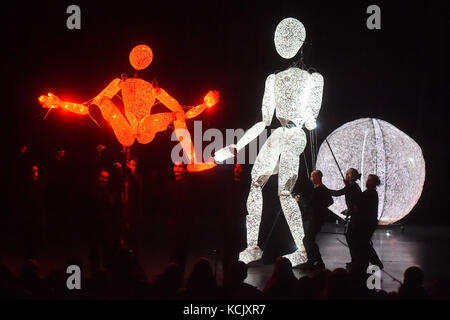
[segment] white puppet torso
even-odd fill
[[[305,121],[306,109],[308,106],[310,92],[314,82],[309,72],[298,68],[293,67],[275,74],[275,82],[274,87],[276,116],[284,127],[291,120],[297,127],[302,127]]]

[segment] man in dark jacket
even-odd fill
[[[110,183],[110,174],[108,170],[104,169],[100,169],[97,178],[90,191],[91,215],[89,222],[88,238],[89,242],[89,252],[92,270],[95,272],[108,267],[112,260],[116,247],[118,247],[118,233],[117,229],[118,211],[119,205],[118,200],[118,196],[112,189]]]
[[[183,275],[187,264],[189,246],[192,234],[193,222],[193,218],[192,214],[193,210],[192,202],[191,177],[187,174],[186,165],[182,163],[176,163],[173,168],[174,179],[167,184],[169,188],[167,191],[171,196],[169,205],[168,228],[169,250],[169,262],[176,263],[180,268]]]
[[[123,168],[121,162],[115,162],[114,165],[118,170],[120,184],[116,184],[115,187],[120,192],[121,196],[120,229],[120,237],[121,245],[136,252],[141,241],[143,218],[143,177],[136,172],[137,168],[136,159],[133,158],[129,157],[125,160],[126,164]]]
[[[350,242],[354,248],[353,250],[355,262],[353,268],[364,272],[367,268],[369,262],[380,267],[382,269],[383,265],[376,252],[371,244],[371,238],[378,224],[378,194],[375,188],[380,184],[380,180],[377,175],[369,174],[366,184],[366,190],[361,195],[357,211],[352,217],[352,227],[349,231]]]
[[[305,234],[303,241],[307,255],[308,261],[300,265],[300,269],[307,270],[312,270],[321,268],[325,268],[316,240],[317,233],[319,233],[324,222],[327,209],[333,202],[329,189],[322,183],[322,173],[320,170],[316,170],[311,173],[311,182],[313,183],[314,187],[307,202],[309,209],[303,212],[304,218],[304,226]]]
[[[351,168],[346,171],[345,179],[343,180],[345,187],[339,190],[330,190],[331,196],[340,196],[344,195],[347,209],[342,212],[342,214],[345,214],[350,220],[347,225],[345,233],[346,238],[352,260],[352,262],[347,263],[347,268],[351,268],[351,264],[355,259],[355,243],[351,243],[354,237],[350,236],[355,229],[354,225],[355,223],[353,217],[358,210],[360,204],[361,196],[362,192],[356,181],[361,178],[361,174],[354,168]]]
[[[135,159],[130,159],[126,161],[126,166],[123,178],[122,201],[122,215],[124,231],[124,235],[125,244],[131,249],[136,250],[141,240],[142,233],[141,228],[143,216],[143,180],[142,176],[136,173],[136,163]]]
[[[20,216],[22,224],[22,230],[21,230],[25,240],[26,254],[26,258],[38,258],[42,248],[45,232],[45,224],[46,220],[44,200],[45,183],[41,176],[37,165],[33,165],[31,168],[31,174],[29,174],[24,182],[24,192],[22,196],[21,206],[22,210]]]

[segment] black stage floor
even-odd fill
[[[450,278],[450,227],[407,225],[403,231],[398,226],[380,227],[375,233],[372,239],[374,246],[385,266],[382,275],[382,289],[389,291],[397,290],[402,279],[404,270],[413,265],[421,267],[425,273],[425,287],[430,286],[433,281],[442,277]],[[83,241],[83,235],[79,234],[69,244],[62,241],[54,241],[46,246],[39,259],[40,269],[43,275],[52,270],[62,268],[69,259],[76,258],[82,261],[88,276],[90,272],[86,245]],[[217,231],[220,227],[203,219],[195,224],[195,228],[188,260],[186,277],[197,257],[202,256],[207,257],[215,268],[218,282],[222,282],[222,268],[219,256],[214,253],[214,249],[218,248]],[[343,226],[327,223],[317,238],[324,261],[328,269],[343,268],[350,258],[343,233]],[[139,259],[147,275],[149,280],[162,271],[169,258],[165,244],[167,240],[164,235],[153,231],[162,229],[155,222],[152,227],[152,231],[147,233],[147,240],[139,250]],[[6,235],[2,232],[1,251],[1,259],[13,268],[16,272],[20,271],[24,261],[23,251],[17,239],[17,235]],[[271,263],[266,264],[262,263],[249,269],[247,282],[262,289],[270,276],[273,267]],[[299,270],[294,270],[295,275],[299,277],[303,275]]]
[[[425,286],[429,286],[435,279],[442,277],[450,278],[450,253],[448,249],[450,244],[450,228],[434,227],[407,226],[403,232],[397,225],[392,227],[380,227],[372,237],[373,245],[384,265],[381,280],[381,288],[389,292],[397,290],[403,278],[403,272],[409,267],[415,265],[423,269],[425,273]],[[345,263],[350,261],[350,256],[346,244],[345,237],[342,233],[342,227],[336,227],[332,225],[327,225],[318,236],[318,242],[326,267],[331,270],[345,267]],[[270,276],[272,265],[265,265],[260,267],[256,267],[249,270],[248,282],[262,288]],[[295,276],[300,277],[303,273],[294,269]]]

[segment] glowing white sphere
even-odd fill
[[[375,174],[379,176],[381,184],[377,189],[379,197],[378,217],[379,224],[386,225],[396,222],[408,214],[416,204],[421,194],[425,178],[425,163],[421,148],[414,140],[394,126],[382,120],[369,118],[363,118],[346,123],[332,132],[327,139],[344,175],[346,170],[353,167],[359,171],[362,175],[360,183],[361,189],[365,190],[365,184],[369,174]],[[342,177],[325,140],[320,147],[315,167],[323,172],[323,182],[328,188],[336,190],[344,187]],[[344,196],[334,198],[334,203],[329,209],[342,218],[341,212],[346,208]]]

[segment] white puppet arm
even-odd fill
[[[321,106],[322,102],[323,90],[324,81],[322,75],[316,72],[311,75],[310,81],[312,82],[307,105],[305,119],[305,127],[309,130],[315,129],[316,125],[316,120],[318,116]]]
[[[240,140],[235,144],[223,148],[219,150],[215,153],[214,158],[216,162],[221,162],[226,160],[234,156],[234,152],[230,149],[233,148],[238,152],[246,146],[246,145],[259,136],[266,126],[268,126],[271,124],[275,108],[275,95],[274,91],[275,85],[275,76],[276,75],[272,74],[267,77],[265,84],[265,90],[262,103],[262,116],[263,120],[257,123],[247,130]]]

